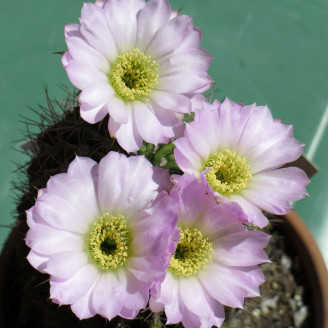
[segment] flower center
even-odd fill
[[[158,71],[159,65],[151,57],[146,55],[140,50],[136,48],[119,56],[113,66],[110,75],[110,83],[118,96],[125,101],[139,100],[145,98],[157,85],[159,76]]]
[[[223,195],[228,194],[237,193],[245,189],[252,177],[251,170],[246,159],[237,155],[235,151],[233,151],[226,149],[210,156],[206,163],[204,165],[203,170],[210,167],[211,168],[205,175],[207,179],[209,184],[213,190]]]
[[[93,225],[88,236],[87,243],[89,253],[91,258],[96,265],[103,270],[114,270],[124,265],[128,257],[130,241],[130,234],[127,228],[127,223],[123,215],[117,216],[112,216],[107,213],[98,218]]]
[[[201,270],[205,268],[206,264],[212,261],[211,253],[213,253],[213,249],[212,244],[207,237],[204,237],[202,233],[198,229],[194,228],[180,228],[180,240],[177,245],[175,254],[172,257],[170,261],[169,270],[178,276],[189,277],[195,274]]]

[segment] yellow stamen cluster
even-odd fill
[[[145,99],[153,89],[157,86],[159,77],[158,73],[159,65],[151,57],[146,55],[138,49],[135,48],[130,51],[126,52],[119,56],[113,65],[109,78],[112,86],[118,96],[125,101],[129,101]]]
[[[96,265],[103,270],[114,270],[124,265],[129,255],[130,235],[127,227],[127,223],[123,215],[117,216],[112,216],[107,213],[98,218],[93,225],[88,236],[87,243],[88,250],[91,258]]]
[[[212,257],[213,249],[212,244],[208,238],[203,236],[203,235],[198,229],[194,228],[180,228],[180,240],[177,246],[176,251],[174,255],[170,261],[169,269],[174,275],[185,277],[189,277],[198,273],[198,272],[206,267],[206,264],[212,261]]]
[[[221,194],[225,195],[239,192],[246,188],[247,185],[252,178],[251,169],[246,159],[237,155],[237,153],[228,149],[224,149],[226,150],[218,152],[211,156],[204,165],[203,170],[209,167],[212,168],[206,173],[206,177],[209,183],[213,190]]]

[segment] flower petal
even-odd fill
[[[132,114],[131,112],[131,108],[124,103],[121,99],[115,96],[114,96],[108,101],[107,106],[107,110],[112,118],[113,118],[113,120],[119,124],[127,124]]]
[[[136,43],[137,29],[137,21],[136,17],[139,10],[145,6],[145,0],[127,0],[123,1],[119,0],[112,0],[106,2],[103,8],[104,8],[108,24],[120,53],[130,50],[134,47]]]
[[[189,72],[185,72],[177,74],[161,77],[158,80],[158,84],[157,89],[163,91],[181,93],[191,93],[201,88],[205,88],[209,89],[211,85],[212,80],[207,73],[203,72],[197,72],[193,73]]]
[[[192,19],[188,16],[182,15],[183,16],[178,16],[172,19],[160,29],[156,32],[151,42],[145,51],[148,53],[157,61],[159,58],[172,53],[183,43],[184,39],[192,33],[193,29]],[[168,39],[171,42],[167,42]]]
[[[110,320],[118,315],[124,305],[124,300],[119,296],[120,284],[118,280],[117,276],[115,272],[107,272],[109,273],[104,273],[99,277],[92,293],[91,302],[95,312]]]
[[[137,33],[137,47],[140,48],[145,49],[148,45],[157,31],[166,23],[169,21],[171,13],[171,8],[169,2],[166,0],[151,0],[142,8],[137,17],[137,24],[138,28]]]
[[[239,204],[245,213],[247,218],[248,222],[257,226],[261,228],[264,228],[269,222],[267,218],[262,212],[260,208],[258,207],[252,202],[240,195],[235,194],[237,195],[229,195],[228,199]]]
[[[87,63],[80,62],[72,60],[67,63],[67,57],[71,55],[68,53],[64,53],[68,55],[62,58],[62,62],[67,72],[69,78],[73,85],[82,90],[83,89],[94,83],[103,82],[109,81],[108,80],[107,76],[102,72],[91,65]]]
[[[133,109],[130,105],[126,104],[127,108],[127,112],[129,116],[126,124],[122,124],[115,122],[113,118],[109,118],[108,128],[110,133],[112,137],[116,137],[118,142],[122,148],[129,152],[134,152],[140,149],[143,140],[138,131],[134,117],[133,113]]]
[[[281,215],[289,213],[292,210],[290,202],[299,200],[300,199],[307,195],[305,187],[310,181],[303,170],[295,167],[289,167],[266,172],[262,172],[254,176],[248,188],[243,192],[243,196],[252,200],[254,204],[267,211],[274,214]]]
[[[182,300],[187,309],[195,315],[200,318],[204,318],[208,320],[213,317],[213,313],[208,305],[204,292],[203,288],[197,278],[193,277],[189,277],[189,279],[181,279],[179,283],[179,293]],[[194,296],[197,295],[197,297]]]
[[[152,180],[153,171],[150,163],[144,157],[140,156],[127,157],[119,153],[111,152],[99,162],[99,174],[98,195],[99,205],[102,212],[110,211],[114,214],[119,214],[132,212],[144,208],[149,202],[155,198],[157,194],[156,190],[157,186]]]
[[[55,300],[59,304],[73,304],[79,300],[82,297],[87,294],[90,290],[95,284],[98,279],[99,274],[96,268],[92,265],[87,265],[82,268],[73,276],[69,279],[65,280],[58,278],[50,277],[50,297]]]
[[[37,224],[32,227],[28,231],[25,238],[26,244],[36,252],[40,254],[49,255],[64,251],[79,251],[83,250],[84,245],[83,241],[79,235],[70,232],[58,230],[46,225],[42,224]]]
[[[263,249],[267,244],[270,238],[270,236],[259,231],[243,231],[234,233],[221,235],[218,241],[218,246],[217,244],[218,251],[213,254],[213,258],[217,261],[226,265],[235,266],[251,266],[270,261]]]
[[[155,114],[151,111],[150,107],[139,101],[135,101],[133,105],[134,109],[134,115],[137,128],[140,135],[146,142],[151,143],[157,145],[160,143],[168,143],[169,139],[174,135],[171,127],[167,128],[160,123]],[[171,134],[168,133],[171,132]]]
[[[66,24],[64,30],[65,38],[72,37],[82,37],[82,34],[80,32],[80,26],[77,24]]]
[[[80,108],[80,114],[83,119],[87,122],[91,124],[93,124],[99,122],[105,118],[105,117],[108,113],[107,107],[105,104],[101,104],[95,107],[96,106],[90,106],[89,104],[85,103],[81,103]]]
[[[111,32],[108,25],[106,18],[105,11],[97,5],[92,3],[84,3],[82,8],[81,17],[80,21],[81,25],[80,29],[81,33],[91,46],[97,50],[105,56],[110,62],[114,62],[118,55],[118,50],[116,46],[115,41]]]
[[[234,268],[221,265],[212,264],[210,269],[200,272],[199,279],[206,290],[211,296],[222,304],[227,306],[243,308],[244,297],[250,297],[259,296],[259,290],[258,286],[264,281],[264,277],[260,268],[256,267],[242,267]]]
[[[109,63],[107,59],[103,55],[88,44],[85,40],[80,37],[71,36],[66,39],[66,43],[70,54],[74,60],[81,63],[85,63],[89,65],[94,67],[104,73],[109,73]]]
[[[64,280],[69,279],[75,275],[77,271],[82,270],[80,269],[90,265],[88,262],[88,258],[84,250],[65,251],[61,252],[60,250],[50,256],[45,268],[45,271],[53,277],[59,278]]]
[[[87,319],[97,314],[93,307],[90,305],[90,301],[92,290],[88,291],[85,295],[81,297],[75,302],[71,305],[72,312],[77,316],[80,320]]]
[[[180,74],[188,72],[206,71],[209,67],[212,60],[212,58],[206,50],[197,48],[191,48],[186,51],[186,53],[181,53],[175,54],[169,58],[165,62],[161,63],[160,68],[160,77]]]
[[[189,98],[183,95],[175,93],[162,91],[158,90],[153,90],[150,95],[150,99],[151,103],[164,109],[167,110],[180,113],[190,113],[191,109],[191,103]]]
[[[81,104],[81,108],[83,108],[84,103],[88,104],[90,106],[96,107],[100,105],[102,105],[108,102],[114,95],[114,91],[111,86],[107,83],[101,82],[97,82],[99,83],[94,83],[85,88],[84,88],[79,96],[79,100]]]

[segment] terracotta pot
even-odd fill
[[[328,275],[327,268],[320,251],[311,233],[299,215],[294,211],[291,212],[272,224],[272,226],[282,232],[290,241],[295,251],[295,253],[300,255],[302,267],[309,283],[311,300],[313,306],[314,312],[312,316],[314,320],[312,328],[328,328]]]

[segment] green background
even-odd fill
[[[272,111],[275,118],[280,118],[286,124],[293,124],[295,136],[306,144],[304,152],[321,170],[313,179],[308,189],[310,196],[297,203],[295,207],[312,231],[328,262],[328,158],[327,154],[328,134],[325,128],[328,120],[328,2],[323,0],[176,0],[171,0],[172,8],[181,9],[183,14],[193,16],[195,25],[203,30],[203,45],[214,57],[210,70],[219,91],[218,98],[223,99],[226,95],[235,101],[242,101],[247,104],[255,102],[260,105],[267,104]],[[77,0],[52,0],[6,1],[2,0],[0,4],[0,36],[1,40],[0,63],[0,98],[1,102],[0,117],[0,194],[1,224],[5,226],[14,224],[13,214],[15,210],[12,183],[16,178],[14,162],[23,163],[26,157],[17,151],[25,128],[20,115],[33,118],[34,114],[28,107],[37,108],[37,104],[46,104],[43,84],[48,86],[50,96],[59,100],[65,97],[59,86],[61,84],[70,85],[60,61],[60,56],[51,53],[66,50],[63,32],[64,25],[68,23],[77,23],[83,1]],[[0,248],[9,232],[10,228],[0,227]]]

